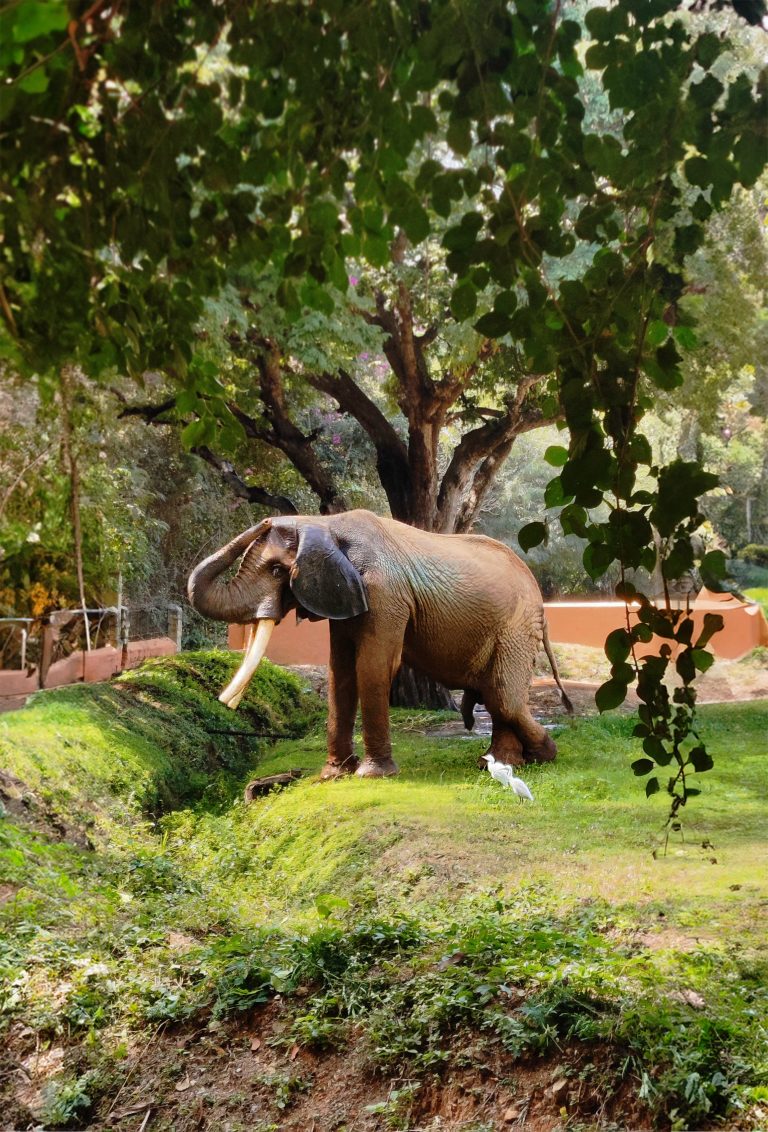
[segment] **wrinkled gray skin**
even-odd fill
[[[293,608],[306,617],[330,619],[328,757],[323,777],[355,772],[363,777],[396,774],[391,751],[389,720],[389,686],[402,660],[448,686],[466,689],[461,710],[467,727],[472,728],[474,703],[484,702],[494,723],[490,751],[498,761],[514,764],[554,759],[557,749],[546,731],[531,716],[526,702],[534,661],[543,637],[552,664],[540,591],[529,569],[508,547],[482,535],[436,535],[360,510],[324,517],[283,517],[264,520],[197,566],[189,581],[189,600],[202,615],[234,623],[278,622]],[[365,755],[360,763],[353,752],[353,729],[360,701]],[[221,574],[243,555],[236,576],[226,583]]]

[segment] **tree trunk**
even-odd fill
[[[436,710],[458,710],[450,691],[423,673],[403,663],[396,675],[390,691],[390,704],[397,707],[418,708]]]

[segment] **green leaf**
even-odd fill
[[[692,748],[688,755],[688,760],[694,768],[697,773],[702,773],[714,768],[714,761],[703,745]]]
[[[462,322],[471,317],[475,312],[477,305],[477,295],[474,286],[468,282],[463,282],[453,289],[450,301],[451,312],[457,321]]]
[[[603,575],[614,560],[614,555],[611,549],[607,545],[599,543],[592,543],[585,548],[583,555],[583,563],[590,577],[595,579]]]
[[[13,23],[13,40],[18,43],[25,43],[54,31],[64,31],[69,21],[68,5],[65,0],[23,0],[18,5],[16,17]]]
[[[472,147],[472,139],[471,124],[468,119],[459,118],[451,120],[446,133],[446,140],[451,148],[458,154],[462,156],[468,155]]]
[[[669,334],[669,327],[663,321],[657,320],[651,322],[646,333],[646,340],[649,346],[656,347],[665,341]]]
[[[704,649],[694,648],[691,652],[691,658],[696,669],[701,672],[705,672],[711,667],[714,662],[715,658],[713,654]]]
[[[719,481],[717,476],[705,471],[698,463],[676,460],[660,471],[657,502],[651,513],[651,520],[664,538],[668,537],[683,520],[693,517],[697,514],[699,497],[716,486]]]
[[[327,919],[335,912],[343,911],[347,910],[350,906],[349,900],[330,894],[318,894],[315,899],[315,906],[318,913],[323,919]]]
[[[337,226],[339,217],[337,205],[329,201],[320,200],[312,202],[307,211],[307,217],[311,228],[321,232],[331,231]]]
[[[721,614],[705,613],[702,631],[694,644],[696,649],[702,649],[709,641],[714,634],[722,630],[724,626],[724,620]]]
[[[612,679],[602,684],[595,694],[595,702],[598,709],[601,713],[608,710],[618,707],[625,701],[627,693],[627,686],[620,681]]]
[[[685,684],[690,684],[695,678],[696,671],[690,650],[687,649],[679,653],[675,663],[675,667],[678,674]]]
[[[545,524],[538,522],[532,522],[522,527],[518,534],[518,541],[524,553],[540,544],[546,539],[547,531]]]
[[[509,316],[497,311],[492,311],[482,316],[474,325],[474,329],[480,334],[489,338],[498,338],[502,337],[508,333],[510,329],[510,320]]]
[[[719,550],[714,550],[705,554],[701,562],[700,570],[705,581],[708,579],[721,580],[725,579],[728,574],[727,560],[723,551]]]
[[[415,245],[419,244],[430,235],[430,220],[427,212],[418,200],[413,199],[398,212],[398,221],[404,230],[409,240]]]
[[[18,82],[18,89],[30,94],[38,94],[46,91],[49,84],[49,79],[43,66],[38,66]]]
[[[645,738],[643,744],[643,749],[648,756],[661,765],[665,765],[669,761],[668,754],[661,740],[656,736],[650,735]]]
[[[565,493],[562,481],[560,477],[555,477],[546,485],[544,496],[545,507],[549,508],[561,506],[572,498]]]
[[[649,779],[645,787],[646,796],[649,797],[659,792],[660,786],[658,778],[654,777]]]
[[[684,165],[684,171],[689,182],[694,185],[704,188],[708,187],[712,180],[709,161],[705,157],[696,156],[688,159]]]
[[[550,445],[546,450],[544,454],[544,460],[553,467],[562,467],[567,462],[568,456],[568,450],[562,446],[556,445]]]
[[[673,332],[675,340],[686,350],[693,350],[698,344],[698,340],[694,331],[690,326],[680,325],[674,328]]]
[[[626,629],[620,628],[611,632],[607,637],[604,648],[607,658],[614,664],[618,664],[624,662],[631,653],[632,639],[629,633]]]
[[[631,763],[631,767],[635,776],[641,776],[647,774],[654,769],[654,762],[648,758],[640,758]]]
[[[197,419],[185,426],[181,433],[181,440],[184,447],[190,448],[205,441],[209,428],[209,422],[202,419]]]

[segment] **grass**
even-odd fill
[[[609,715],[560,727],[558,762],[524,771],[536,802],[522,806],[475,766],[484,741],[428,735],[441,716],[393,711],[395,755],[402,773],[391,780],[314,780],[326,754],[315,702],[294,679],[267,665],[235,717],[210,694],[230,676],[231,659],[215,652],[156,662],[107,686],[64,689],[0,720],[0,763],[36,793],[32,824],[9,813],[0,826],[0,883],[6,886],[0,949],[0,1024],[11,1037],[19,1025],[68,1050],[69,1066],[51,1078],[36,1117],[51,1127],[79,1125],[116,1091],[127,1049],[147,1026],[227,1024],[280,996],[292,1006],[284,1040],[325,1055],[361,1040],[371,1071],[405,1081],[365,1117],[386,1127],[413,1127],[426,1083],[482,1060],[563,1057],[569,1076],[584,1071],[584,1052],[601,1051],[600,1070],[584,1074],[608,1096],[624,1089],[630,1109],[665,1127],[698,1127],[726,1116],[768,1125],[768,1057],[763,1019],[768,1011],[768,953],[764,929],[768,870],[764,703],[703,708],[701,721],[715,759],[680,840],[659,856],[664,799],[646,799],[627,767],[636,753],[631,718]],[[300,1102],[311,1086],[290,1062],[263,1077],[278,1113]],[[302,765],[306,779],[244,806],[240,790],[256,764],[260,775]],[[271,745],[221,733],[237,729],[294,734]],[[79,848],[74,833],[84,830],[94,849]]]
[[[745,590],[745,595],[761,605],[764,613],[768,618],[768,587],[758,587]]]

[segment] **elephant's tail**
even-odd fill
[[[546,615],[544,615],[543,622],[543,642],[545,650],[551,666],[554,678],[560,692],[562,702],[568,714],[573,714],[574,710],[573,705],[565,690],[561,681],[556,661],[551,646],[549,639]]]

